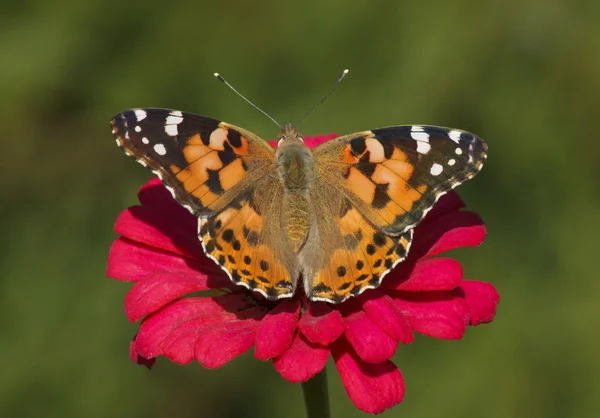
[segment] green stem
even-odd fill
[[[307,418],[330,418],[328,390],[326,368],[323,369],[323,370],[308,381],[302,383],[304,397],[307,413]]]

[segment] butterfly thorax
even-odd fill
[[[282,212],[283,216],[283,228],[286,233],[286,237],[293,251],[298,253],[306,241],[310,226],[310,215],[309,194],[314,167],[314,159],[312,153],[306,146],[300,134],[290,125],[286,125],[278,141],[279,146],[276,153],[278,172],[284,191]]]

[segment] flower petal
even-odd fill
[[[463,275],[463,270],[459,262],[453,259],[440,257],[412,262],[401,263],[391,272],[385,278],[381,286],[382,289],[393,289],[411,291],[451,290],[460,285]]]
[[[469,322],[469,308],[465,300],[460,296],[459,292],[453,291],[423,292],[398,292],[392,291],[390,294],[403,313],[413,331],[436,338],[447,339],[461,339]]]
[[[479,246],[483,241],[486,234],[486,230],[482,220],[476,213],[466,212],[454,212],[435,219],[423,225],[419,225],[415,230],[415,237],[409,255],[409,259],[415,259],[431,257],[440,253],[457,248],[469,246]]]
[[[125,311],[129,320],[133,322],[159,309],[173,300],[183,295],[193,292],[214,289],[214,284],[220,276],[212,276],[205,275],[199,272],[192,274],[175,274],[171,273],[157,274],[153,277],[145,280],[139,281],[133,286],[127,294],[125,300]]]
[[[371,290],[362,294],[359,298],[362,303],[362,307],[371,321],[377,325],[380,329],[395,340],[407,344],[413,341],[414,337],[412,331],[403,315],[401,311],[392,299],[382,292],[375,290]]]
[[[273,361],[275,369],[280,373],[282,377],[291,382],[304,382],[311,378],[321,371],[325,366],[329,356],[330,351],[328,347],[313,343],[307,340],[300,332],[296,332],[294,339],[290,348],[284,354]]]
[[[258,329],[256,337],[255,357],[261,360],[267,360],[271,358],[281,356],[291,345],[298,322],[300,310],[300,302],[297,300],[283,300],[272,310],[268,312],[262,320]]]
[[[303,335],[311,342],[327,346],[341,336],[345,328],[344,322],[339,311],[330,308],[326,303],[320,302],[308,303],[307,310],[300,319],[298,326]]]
[[[340,135],[334,134],[322,134],[324,135],[311,136],[307,136],[303,138],[305,145],[309,148],[313,148],[331,139],[338,137]],[[269,141],[269,143],[275,148],[279,147],[278,146],[277,140]]]
[[[162,354],[165,342],[170,338],[170,343],[181,335],[190,332],[190,328],[195,329],[218,323],[237,320],[241,315],[252,316],[251,307],[243,294],[227,294],[222,296],[211,298],[207,297],[189,298],[180,299],[144,319],[140,326],[140,330],[136,338],[136,348],[141,355],[147,358],[152,358]],[[189,349],[193,349],[194,340]],[[176,334],[170,337],[172,333]]]
[[[381,330],[367,315],[364,311],[358,311],[345,318],[346,328],[344,335],[362,360],[371,363],[379,363],[392,357],[397,347],[398,342]]]
[[[187,213],[189,214],[172,196],[163,184],[160,179],[155,177],[142,186],[138,194],[138,199],[143,206],[149,206],[160,207],[175,212],[174,215],[179,215]]]
[[[201,365],[207,368],[217,368],[222,366],[234,358],[249,350],[255,344],[255,337],[260,321],[258,320],[243,320],[216,324],[198,331],[198,340],[195,346],[195,354],[196,358]]]
[[[159,274],[182,275],[187,276],[200,275],[209,275],[208,286],[215,288],[233,288],[233,284],[223,271],[211,260],[206,259],[202,261],[189,259],[172,253],[162,251],[136,243],[126,238],[121,237],[114,241],[110,249],[107,270],[107,276],[115,279],[127,281],[138,281],[150,278]]]
[[[488,283],[477,281],[463,281],[460,287],[464,294],[465,299],[469,307],[470,313],[470,325],[477,325],[483,323],[491,322],[494,318],[496,311],[497,304],[499,303],[500,297],[494,286]]]
[[[162,250],[182,255],[194,259],[208,259],[204,253],[196,233],[197,221],[189,212],[186,217],[184,212],[178,216],[172,216],[172,212],[160,208],[148,206],[132,206],[119,215],[114,228],[117,233],[131,240]]]
[[[349,344],[342,337],[332,347],[332,354],[343,384],[348,395],[357,408],[367,413],[378,414],[402,401],[405,391],[405,384],[399,369],[389,360],[375,364],[364,362],[353,352]]]
[[[149,369],[151,369],[157,358],[151,358],[149,359],[142,356],[137,352],[136,345],[136,341],[135,337],[130,343],[129,352],[131,360],[135,363],[139,365],[143,365]]]
[[[465,204],[460,197],[455,191],[449,191],[446,195],[442,196],[432,209],[428,212],[426,216],[419,225],[427,224],[426,223],[449,213],[456,212],[465,207]]]

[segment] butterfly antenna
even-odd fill
[[[257,106],[244,96],[238,91],[230,84],[218,73],[214,73],[214,76],[219,80],[225,84],[232,90],[248,103],[253,107],[269,118],[272,121],[282,130],[282,126],[277,121],[264,111]]]
[[[311,107],[309,110],[300,120],[297,125],[297,129],[305,118],[316,108],[333,94],[337,86],[345,77],[348,74],[349,70],[345,69],[340,76],[326,96],[325,96]]]

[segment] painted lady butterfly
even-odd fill
[[[306,148],[301,134],[291,125],[285,125],[278,139],[277,149],[253,133],[227,123],[190,113],[166,109],[147,108],[128,110],[118,114],[111,122],[117,144],[160,177],[178,202],[199,218],[199,235],[206,253],[226,271],[232,281],[260,293],[271,300],[294,296],[301,276],[305,293],[311,300],[339,303],[368,289],[378,287],[386,274],[407,256],[413,235],[413,230],[442,195],[476,175],[481,169],[487,154],[487,144],[469,132],[432,126],[396,126],[355,133],[330,140],[312,149]]]

